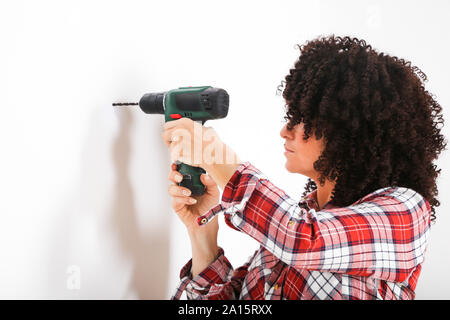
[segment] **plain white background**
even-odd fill
[[[306,181],[305,177],[288,173],[284,168],[283,139],[278,135],[283,124],[284,102],[275,90],[299,56],[295,46],[320,35],[347,35],[363,38],[376,49],[409,60],[428,76],[427,89],[434,94],[444,109],[444,118],[448,119],[449,92],[448,35],[450,2],[446,1],[218,1],[0,1],[0,148],[0,298],[89,299],[167,299],[178,284],[179,269],[190,259],[190,246],[186,232],[171,210],[168,192],[169,153],[160,137],[164,121],[162,116],[144,114],[137,108],[112,109],[111,102],[136,101],[145,93],[165,91],[182,86],[209,85],[226,89],[231,96],[228,118],[207,123],[245,160],[250,161],[293,197],[299,199]],[[417,299],[449,299],[450,250],[448,245],[450,157],[445,151],[436,163],[443,171],[438,181],[440,206],[437,210],[437,222],[432,228],[430,245],[417,288]],[[254,240],[227,227],[220,217],[219,241],[234,267],[239,267],[259,246]],[[442,132],[449,137],[448,123]]]

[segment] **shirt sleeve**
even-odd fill
[[[192,259],[183,267],[180,273],[180,283],[172,299],[179,299],[184,290],[188,300],[234,300],[239,298],[242,285],[244,279],[247,274],[247,270],[254,255],[242,266],[235,270],[224,254],[224,251],[220,246],[218,255],[214,261],[200,273],[193,278],[191,273]]]
[[[424,261],[424,253],[426,249],[430,220],[430,207],[428,201],[412,189],[401,187],[389,187],[380,189],[362,198],[351,206],[317,211],[313,209],[306,209],[269,181],[266,176],[249,162],[244,162],[237,169],[225,187],[220,204],[212,208],[197,220],[199,224],[206,224],[216,215],[223,211],[227,225],[252,237],[283,262],[297,269],[304,269],[324,271],[362,276],[370,276],[388,281],[401,282],[407,279],[418,265]]]

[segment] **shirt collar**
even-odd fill
[[[317,200],[317,189],[316,189],[311,192],[307,194],[303,197],[299,203],[299,205],[305,204],[309,209],[313,209],[320,212],[319,207]],[[331,204],[329,200],[322,208],[321,210],[333,208],[335,208],[336,207]]]

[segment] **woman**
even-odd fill
[[[270,182],[266,176],[249,162],[242,162],[232,149],[221,141],[212,128],[205,128],[189,119],[181,119],[166,123],[162,138],[172,151],[180,147],[182,141],[173,141],[178,129],[192,133],[190,145],[195,143],[194,131],[199,129],[215,138],[205,146],[231,154],[234,160],[221,164],[203,160],[196,161],[176,156],[172,158],[206,169],[208,174],[200,177],[207,188],[205,195],[190,197],[189,190],[177,185],[181,178],[174,163],[168,178],[174,183],[169,187],[173,208],[187,228],[192,247],[192,258],[181,270],[181,282],[173,298],[177,300],[185,289],[189,299],[414,299],[414,292],[424,259],[431,220],[435,220],[435,207],[439,206],[436,178],[440,172],[433,163],[447,144],[437,125],[443,123],[441,107],[424,88],[425,75],[409,62],[376,51],[363,40],[330,36],[315,39],[300,47],[300,57],[285,78],[283,96],[286,101],[286,124],[279,133],[285,140],[286,170],[309,177],[299,204]],[[262,245],[243,266],[234,270],[217,242],[218,225],[216,215],[223,212],[227,225],[256,239]],[[223,190],[220,204],[218,186]]]

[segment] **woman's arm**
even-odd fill
[[[248,260],[244,265],[234,270],[231,264],[224,254],[223,248],[219,247],[218,255],[212,263],[195,276],[191,274],[192,263],[192,259],[183,267],[180,273],[180,278],[181,282],[171,299],[179,299],[185,290],[188,300],[234,300],[239,298],[241,291],[243,282],[248,272],[248,268],[253,258],[257,254],[258,250]]]
[[[216,258],[219,253],[219,248],[217,244],[217,229],[216,231],[203,233],[197,232],[189,232],[189,236],[191,245],[192,255],[192,266],[191,271],[193,277],[197,276],[200,272],[212,263]]]
[[[238,156],[230,147],[223,143],[220,143],[220,146],[223,150],[223,155],[227,155],[228,161],[227,161],[226,157],[224,163],[214,163],[210,164],[204,163],[203,167],[213,178],[221,189],[224,190],[226,185],[237,169],[242,162]]]
[[[403,282],[418,265],[423,262],[428,237],[430,205],[421,195],[410,189],[401,187],[379,189],[349,207],[335,208],[318,211],[304,209],[283,191],[274,185],[256,168],[247,162],[240,165],[226,186],[222,196],[222,202],[197,219],[198,224],[205,224],[217,214],[223,212],[228,225],[253,237],[264,247],[285,263],[299,269],[318,270],[364,276],[372,276],[389,281]]]

